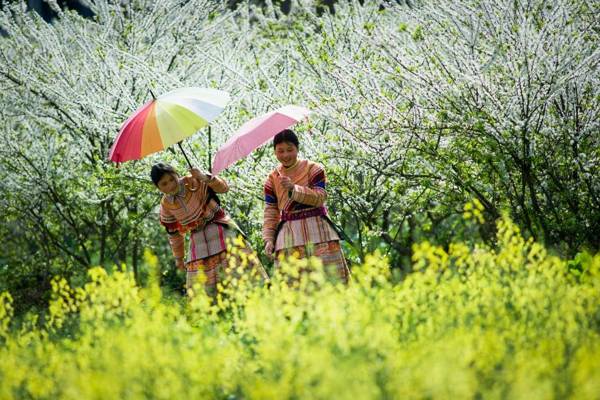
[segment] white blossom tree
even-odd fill
[[[149,247],[166,256],[168,248],[155,214],[159,198],[148,178],[149,165],[158,160],[172,161],[183,172],[183,158],[169,151],[116,167],[105,159],[122,122],[154,94],[183,86],[217,87],[230,92],[234,100],[214,124],[211,150],[204,131],[185,141],[184,146],[192,149],[193,159],[206,169],[208,157],[245,120],[287,103],[303,104],[316,111],[307,124],[300,125],[303,156],[325,164],[329,179],[329,202],[333,215],[354,239],[356,247],[345,247],[352,259],[378,248],[391,256],[394,264],[411,254],[411,243],[424,237],[447,244],[462,230],[462,205],[476,197],[484,207],[488,222],[481,231],[489,236],[493,219],[508,211],[528,233],[573,253],[584,246],[598,248],[600,211],[599,152],[598,18],[591,3],[582,0],[530,1],[463,0],[458,2],[337,2],[331,14],[311,1],[291,1],[287,15],[269,1],[261,7],[242,2],[234,11],[209,0],[89,1],[94,17],[87,19],[53,5],[59,16],[50,25],[18,3],[6,6],[0,14],[0,24],[7,35],[0,37],[0,115],[2,126],[0,153],[1,231],[8,246],[2,264],[28,264],[27,271],[66,268],[76,271],[91,265],[128,261],[136,268],[141,248]],[[248,232],[257,248],[261,248],[262,182],[276,162],[268,145],[222,173],[232,184],[232,195],[222,196],[227,208]]]

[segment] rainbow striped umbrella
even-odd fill
[[[121,162],[140,159],[148,155],[162,150],[192,135],[202,128],[207,126],[219,115],[230,100],[230,95],[226,92],[214,89],[191,87],[187,87],[172,91],[150,101],[140,108],[125,121],[110,150],[109,159],[115,162]]]

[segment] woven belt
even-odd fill
[[[207,218],[200,217],[199,219],[203,223],[199,223],[197,226],[190,230],[191,233],[195,233],[202,230],[209,224],[226,216],[222,208],[219,207],[215,209],[214,213]]]
[[[327,211],[325,207],[320,207],[318,208],[310,209],[310,210],[291,212],[282,212],[280,220],[283,221],[290,221],[304,219],[311,217],[318,216],[323,216],[327,215]]]

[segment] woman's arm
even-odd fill
[[[309,173],[309,182],[308,186],[295,185],[291,193],[291,200],[304,204],[316,207],[322,206],[325,202],[327,195],[325,187],[326,187],[326,178],[324,169],[319,165],[315,164]]]
[[[274,243],[275,237],[275,232],[280,219],[280,214],[277,203],[277,199],[275,193],[273,184],[270,177],[268,177],[264,185],[265,204],[263,222],[263,241],[266,243]]]
[[[213,189],[215,193],[224,193],[228,192],[229,188],[228,185],[225,180],[219,177],[215,176],[211,176],[211,178],[207,181],[207,185],[212,189]]]
[[[168,232],[169,236],[169,243],[171,247],[174,258],[175,256],[177,267],[182,270],[184,263],[183,261],[185,256],[184,243],[184,236],[178,231],[173,232]]]
[[[172,253],[176,260],[177,267],[181,269],[183,268],[183,261],[185,254],[185,239],[178,229],[180,225],[176,218],[161,204],[160,209],[160,222],[165,228],[169,236],[169,243],[172,250]]]
[[[199,182],[203,183],[207,185],[216,193],[226,193],[229,189],[229,188],[225,180],[219,177],[209,174],[204,173],[197,168],[191,168],[190,171],[192,177]]]

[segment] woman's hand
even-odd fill
[[[204,172],[198,168],[196,167],[192,167],[194,168],[189,169],[190,174],[195,178],[205,183],[209,181],[211,179],[210,178],[209,174]]]
[[[295,185],[294,184],[290,178],[286,176],[280,176],[280,182],[284,189],[288,190],[289,191],[293,190]]]
[[[272,260],[274,259],[274,245],[272,241],[269,241],[265,243],[265,252],[268,258]]]

